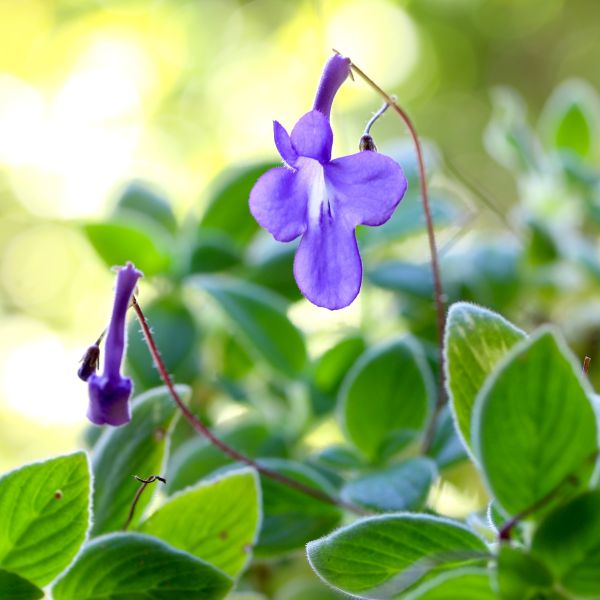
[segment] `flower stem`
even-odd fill
[[[358,67],[352,61],[351,70],[365,81],[400,117],[408,129],[414,144],[418,164],[420,189],[430,250],[436,312],[439,354],[439,366],[438,395],[433,413],[424,436],[423,447],[424,453],[430,449],[433,439],[439,415],[446,401],[444,381],[444,369],[443,346],[445,323],[445,313],[444,296],[441,277],[432,215],[429,200],[422,147],[414,125],[407,113],[397,104],[394,98],[388,94]]]
[[[336,506],[358,515],[367,514],[361,508],[334,497],[318,489],[263,466],[259,463],[251,459],[230,446],[219,438],[193,414],[180,397],[162,359],[145,316],[134,295],[132,304],[139,322],[148,347],[160,376],[174,401],[191,427],[218,449],[233,460],[238,461],[253,468],[264,476],[322,502]]]

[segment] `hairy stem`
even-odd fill
[[[176,389],[172,379],[168,372],[160,354],[145,316],[135,297],[133,297],[132,304],[139,322],[148,347],[160,376],[174,401],[191,427],[222,452],[233,460],[238,461],[253,468],[261,474],[286,486],[322,502],[336,506],[358,515],[367,514],[357,506],[334,497],[322,491],[287,476],[265,467],[236,450],[217,437],[213,432],[198,419],[184,403]]]
[[[439,264],[433,220],[429,200],[422,147],[414,125],[407,113],[397,104],[394,98],[388,94],[352,62],[351,68],[354,73],[360,77],[377,93],[382,97],[385,101],[400,117],[408,129],[414,144],[418,165],[421,196],[429,244],[434,290],[434,298],[436,314],[439,354],[439,368],[438,395],[434,410],[424,437],[423,446],[424,453],[428,451],[432,443],[439,415],[446,401],[444,381],[443,346],[445,323],[445,313],[444,296]]]

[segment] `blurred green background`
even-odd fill
[[[482,256],[465,268],[459,249],[468,247],[475,230],[483,239],[492,235],[504,249],[524,243],[535,250],[531,264],[547,261],[553,243],[546,233],[561,237],[561,227],[586,223],[585,214],[568,209],[565,217],[563,201],[579,194],[594,209],[598,195],[597,176],[589,172],[600,163],[596,89],[600,88],[596,48],[600,29],[600,4],[595,0],[409,0],[304,1],[164,0],[149,1],[0,0],[0,470],[77,446],[85,423],[86,387],[74,376],[81,353],[103,329],[111,302],[112,274],[91,246],[85,224],[99,222],[112,212],[126,185],[139,180],[168,199],[181,225],[202,217],[222,170],[278,159],[272,143],[271,122],[275,118],[289,127],[310,107],[321,69],[332,47],[349,56],[408,110],[428,144],[432,190],[452,198],[454,221],[439,234],[448,272],[489,267],[494,257]],[[500,282],[499,290],[474,285],[472,296],[482,303],[516,315],[520,325],[550,318],[570,324],[575,342],[590,334],[589,321],[595,324],[597,281],[582,291],[577,274],[565,264],[539,287],[540,296],[531,306],[500,295],[511,291]],[[352,307],[333,314],[294,298],[288,314],[308,335],[310,356],[318,356],[342,330],[355,328],[383,338],[392,330],[418,327],[397,323],[396,298],[388,285],[372,292],[366,291]],[[361,81],[347,83],[337,97],[333,117],[336,155],[354,153],[363,126],[380,101]],[[549,134],[559,151],[564,137],[577,159],[573,172],[585,181],[585,191],[555,173],[549,161],[523,167],[515,161],[515,147],[525,163],[540,157]],[[388,113],[373,131],[380,148],[410,161],[404,127]],[[419,235],[408,244],[374,251],[374,262],[398,256],[420,264],[427,262],[426,246]],[[565,134],[551,124],[552,108],[582,97],[584,128],[571,139],[579,114],[571,111]],[[517,230],[527,219],[514,226],[514,208],[525,205],[527,214],[543,215],[544,225]],[[596,232],[589,232],[588,271],[596,268]],[[144,283],[141,290],[145,302],[166,288],[159,282],[152,287]],[[571,292],[572,302],[557,301],[556,290]],[[511,267],[511,257],[499,256],[499,271]],[[531,143],[526,120],[539,132]],[[563,81],[580,80],[556,91]],[[235,407],[214,420],[236,414]]]

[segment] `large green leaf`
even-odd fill
[[[84,226],[83,231],[98,254],[108,266],[122,265],[129,261],[133,262],[147,276],[152,276],[165,272],[170,268],[172,259],[172,242],[166,234],[158,227],[152,227],[147,224],[143,227],[137,224],[115,220],[98,223],[89,223]]]
[[[466,303],[460,302],[451,306],[446,323],[445,344],[445,361],[447,389],[451,406],[455,416],[458,430],[468,450],[471,445],[471,423],[473,406],[476,398],[487,377],[499,361],[509,350],[512,346],[525,337],[525,333],[518,329],[498,314],[483,308]]]
[[[214,565],[230,576],[235,577],[244,569],[251,557],[252,547],[256,541],[261,523],[261,503],[259,481],[255,471],[247,469],[225,473],[217,478],[185,490],[171,499],[138,527],[141,532],[153,535],[172,545]]]
[[[578,597],[600,598],[600,490],[594,490],[583,494],[548,515],[535,532],[532,544],[532,552],[548,566],[562,587]],[[579,439],[574,436],[573,440]]]
[[[196,483],[204,477],[226,465],[231,464],[232,460],[206,439],[195,436],[176,449],[170,460],[167,490],[170,494]],[[215,428],[214,433],[228,445],[250,458],[277,456],[285,455],[285,447],[281,438],[262,423],[242,422],[231,424],[229,427]]]
[[[422,584],[418,588],[404,596],[404,600],[495,600],[499,598],[492,590],[489,574],[485,569],[469,568],[462,568],[449,571],[441,574]]]
[[[535,504],[573,475],[577,474],[578,486],[585,486],[592,473],[592,458],[597,449],[597,437],[595,415],[587,395],[590,389],[581,374],[581,370],[563,343],[551,329],[543,328],[530,338],[517,345],[495,370],[478,395],[473,412],[472,439],[474,451],[483,469],[489,488],[502,507],[511,515],[517,514]]]
[[[503,600],[522,600],[526,598],[547,598],[553,586],[553,579],[547,568],[543,564],[527,553],[524,549],[503,544],[499,550],[496,573],[497,587]]]
[[[94,523],[92,533],[96,535],[121,529],[126,521],[133,499],[140,484],[134,479],[135,475],[145,478],[152,474],[165,475],[163,470],[168,446],[168,434],[176,412],[176,406],[165,388],[157,388],[139,396],[132,402],[132,419],[127,425],[117,428],[111,428],[105,431],[95,446],[92,461],[95,480],[94,493]],[[141,514],[152,498],[153,492],[160,483],[155,482],[141,496],[138,502],[133,524],[139,521]],[[179,393],[185,398],[190,391],[184,386],[178,386]]]
[[[29,581],[11,572],[0,569],[0,598],[4,598],[8,600],[37,600],[44,597],[44,592]]]
[[[89,527],[90,513],[90,476],[88,460],[84,452],[77,453],[22,467],[3,476],[0,480],[0,568],[15,573],[39,586],[45,586],[67,567],[76,554],[84,540]]]
[[[182,600],[217,600],[224,597],[232,586],[232,580],[213,566],[186,553],[178,551],[153,537],[135,533],[116,533],[97,538],[86,546],[71,569],[53,587],[53,600]]]
[[[268,290],[241,280],[215,276],[197,276],[190,279],[192,285],[203,289],[215,299],[244,339],[250,351],[256,351],[275,368],[289,376],[296,376],[304,369],[306,362],[306,350],[303,335],[289,320],[286,313],[286,304],[277,296]]]
[[[335,406],[337,394],[347,372],[354,363],[365,350],[366,346],[363,338],[355,335],[343,339],[323,353],[316,361],[313,368],[313,385],[311,391],[311,397],[313,409],[317,415],[327,412]]]
[[[459,523],[429,515],[405,513],[364,518],[323,538],[309,543],[307,547],[307,554],[312,567],[325,582],[346,593],[383,600],[401,598],[403,592],[427,575],[485,559],[488,554],[486,546],[480,538]]]
[[[407,510],[421,510],[424,506],[431,486],[437,475],[437,469],[435,464],[432,460],[422,457],[417,457],[396,465],[365,475],[346,484],[342,492],[342,497],[352,503],[382,512],[389,512]]]
[[[223,173],[214,184],[207,208],[199,224],[200,230],[215,230],[225,233],[237,244],[243,246],[249,241],[258,229],[258,225],[250,213],[248,204],[250,191],[260,176],[268,170],[276,165],[272,163],[262,163],[241,168],[231,169]]]
[[[421,348],[412,338],[402,338],[373,348],[364,353],[349,372],[340,391],[339,403],[344,428],[350,440],[370,459],[374,460],[386,452],[386,446],[393,445],[398,437],[404,436],[408,440],[423,427],[433,398],[434,386],[432,375]]]
[[[337,507],[312,497],[263,475],[260,476],[263,495],[263,520],[261,532],[255,552],[264,556],[275,555],[301,547],[309,541],[328,532],[339,523],[342,515],[341,510]],[[335,498],[336,492],[319,473],[305,465],[281,459],[262,459],[261,465],[327,494]]]

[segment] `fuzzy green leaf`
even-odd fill
[[[307,547],[307,554],[312,567],[325,582],[346,593],[383,600],[401,598],[404,592],[427,575],[487,559],[488,552],[485,544],[480,538],[459,523],[428,515],[403,513],[361,519],[323,538],[309,543]]]
[[[139,396],[132,402],[132,419],[127,425],[117,428],[109,428],[104,432],[94,448],[92,460],[95,479],[94,494],[94,522],[92,533],[96,535],[121,529],[126,521],[133,499],[140,484],[135,480],[133,476],[147,477],[153,474],[164,475],[163,469],[168,447],[168,433],[176,414],[176,406],[165,388],[157,388]],[[139,499],[133,522],[134,526],[140,518],[145,506],[147,506],[160,483],[156,482],[150,485]],[[184,386],[178,386],[179,395],[188,396],[189,390]]]
[[[90,479],[89,464],[85,452],[77,453],[22,467],[3,476],[0,480],[0,568],[13,572],[39,586],[45,586],[67,567],[76,554],[84,540],[89,527]]]
[[[445,350],[446,382],[451,406],[456,419],[458,430],[466,447],[470,449],[472,410],[476,397],[487,377],[499,361],[515,343],[525,338],[525,333],[518,329],[498,314],[477,306],[462,302],[451,306],[446,323]]]
[[[203,482],[176,495],[139,526],[139,531],[156,536],[172,545],[214,565],[230,576],[235,577],[244,569],[251,557],[252,547],[256,541],[261,522],[261,503],[259,481],[255,471],[247,469],[231,471],[215,479]]]
[[[71,569],[53,587],[53,600],[182,600],[218,600],[226,595],[232,585],[232,580],[213,566],[186,553],[177,550],[151,536],[129,533],[117,533],[99,537],[86,546]]]
[[[578,486],[585,486],[592,473],[592,458],[597,449],[596,419],[588,397],[589,389],[580,372],[581,368],[577,365],[565,345],[552,330],[544,328],[514,348],[493,373],[479,394],[473,412],[472,438],[475,454],[482,467],[489,487],[498,502],[509,514],[514,515],[534,505],[573,475],[577,474]],[[572,493],[577,488],[574,484],[569,484]]]

